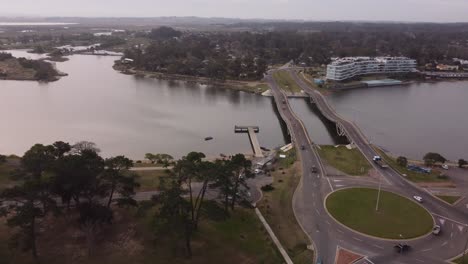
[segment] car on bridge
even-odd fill
[[[311,168],[311,172],[313,173],[317,173],[318,172],[316,166],[312,166]]]

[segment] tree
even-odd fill
[[[167,39],[181,36],[182,33],[170,27],[164,26],[154,29],[153,28],[149,34],[149,37],[153,39],[159,40],[163,39]]]
[[[408,162],[407,158],[403,156],[399,156],[396,161],[399,165],[403,167],[407,167]]]
[[[424,161],[427,166],[433,165],[438,162],[443,163],[445,163],[446,159],[438,153],[428,152],[423,158]]]
[[[111,209],[107,207],[97,203],[90,202],[86,202],[81,204],[78,208],[79,214],[79,218],[78,222],[81,229],[85,232],[87,240],[88,250],[88,256],[92,256],[95,243],[96,234],[104,225],[112,223],[113,213]]]
[[[118,200],[121,205],[125,202],[134,205],[137,203],[133,200],[132,195],[134,195],[134,188],[138,187],[138,183],[135,181],[135,177],[132,175],[125,175],[128,173],[128,169],[133,165],[132,161],[124,156],[117,156],[105,160],[105,170],[103,174],[103,179],[108,185],[110,190],[107,205],[108,209],[109,208],[113,199],[114,194],[116,191],[120,194],[120,198]]]
[[[168,167],[172,162],[174,158],[171,155],[162,153],[160,154],[145,153],[145,159],[147,159],[151,161],[153,163],[163,164],[164,167]]]
[[[236,154],[231,158],[230,162],[230,166],[233,171],[233,186],[231,204],[231,210],[234,210],[234,207],[238,198],[242,198],[245,192],[248,188],[246,181],[246,179],[255,177],[251,170],[252,165],[250,160],[247,160],[243,154]]]
[[[464,166],[468,165],[468,162],[467,161],[463,159],[459,159],[458,162],[458,164],[459,168],[463,168]]]
[[[25,170],[33,175],[37,179],[41,177],[44,171],[50,167],[52,163],[55,159],[55,155],[54,154],[55,150],[53,146],[45,146],[41,144],[36,144],[29,149],[23,156],[21,160],[21,163]]]
[[[5,163],[7,161],[7,157],[4,155],[0,155],[0,164]]]
[[[194,226],[191,215],[192,204],[183,197],[187,192],[182,187],[181,182],[177,179],[170,179],[168,183],[165,180],[161,179],[161,193],[152,199],[160,206],[155,216],[156,232],[161,235],[169,235],[177,239],[182,236],[184,241],[186,251],[188,258],[192,256],[191,242]]]
[[[72,153],[78,153],[78,154],[84,151],[85,150],[90,150],[95,152],[99,154],[100,150],[94,142],[85,141],[81,141],[76,143],[72,146],[71,152],[72,150]]]

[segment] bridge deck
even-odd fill
[[[255,157],[259,157],[263,158],[264,156],[262,151],[256,135],[255,130],[253,127],[248,127],[248,132],[251,143],[254,153]]]

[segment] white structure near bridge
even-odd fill
[[[348,79],[356,76],[370,74],[381,74],[402,73],[411,72],[416,70],[416,60],[405,57],[345,57],[343,58],[332,58],[332,62],[327,67],[327,73],[326,78],[329,80],[340,81]]]

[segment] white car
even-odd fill
[[[421,203],[423,202],[423,200],[421,196],[413,196],[413,198],[417,201]]]
[[[448,165],[444,164],[443,166],[442,164],[442,168],[446,170],[450,169],[449,168]]]

